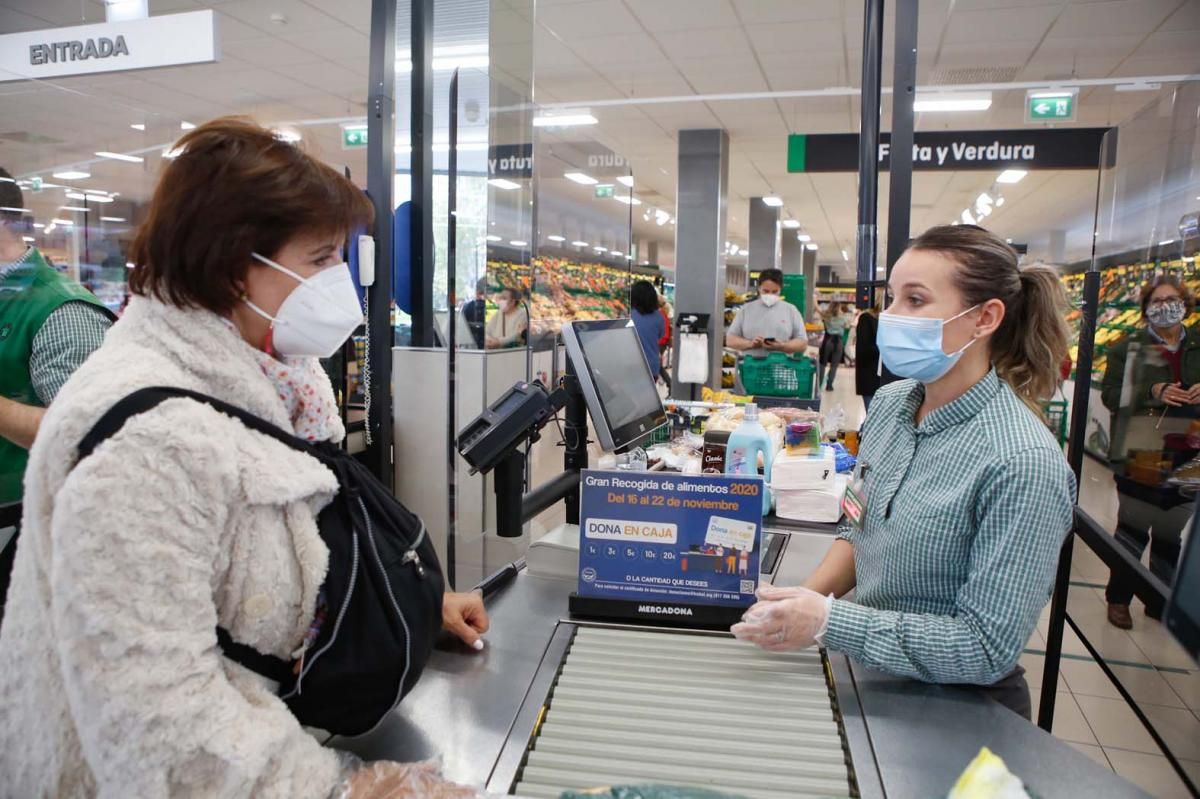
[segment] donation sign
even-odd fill
[[[696,605],[747,606],[753,602],[759,574],[763,484],[760,478],[587,470],[581,480],[579,596]]]

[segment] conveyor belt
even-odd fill
[[[791,799],[856,795],[853,775],[821,654],[815,651],[781,654],[764,652],[726,636],[580,626],[563,660],[542,718],[531,739],[512,794],[529,798],[558,797],[563,790],[626,784],[659,783],[702,787],[756,799]]]

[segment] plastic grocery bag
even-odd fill
[[[561,794],[560,799],[745,799],[745,797],[692,787],[660,785],[643,785],[639,786],[620,786],[582,791],[568,791]]]
[[[678,358],[678,368],[679,382],[686,383],[707,383],[709,376],[709,357],[708,336],[704,334],[685,334],[680,334],[680,340]]]
[[[987,747],[983,747],[975,758],[961,775],[949,793],[946,799],[1031,799],[1021,780],[1010,772],[1002,759],[990,751]]]

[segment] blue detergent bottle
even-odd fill
[[[768,487],[771,481],[772,447],[768,433],[758,420],[758,409],[756,403],[750,403],[745,406],[743,422],[730,435],[726,449],[725,472],[728,475],[758,476],[758,462],[760,453],[764,464],[765,478],[763,485],[763,516],[769,514],[771,507],[771,499]]]

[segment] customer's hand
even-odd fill
[[[1186,391],[1188,396],[1187,404],[1200,404],[1200,383],[1194,385]]]
[[[473,789],[443,780],[436,762],[399,763],[383,761],[362,764],[350,777],[345,787],[338,795],[339,799],[473,799],[478,793]]]
[[[765,344],[765,337],[761,336],[757,336],[752,340],[752,344],[753,348],[764,348]]]
[[[481,634],[487,632],[490,626],[488,616],[480,593],[475,591],[466,593],[446,592],[444,595],[442,612],[444,629],[452,633],[469,646],[476,649],[482,649]]]
[[[1159,398],[1165,404],[1174,407],[1178,407],[1192,402],[1190,395],[1190,391],[1184,389],[1177,383],[1164,383],[1159,385]]]
[[[828,601],[821,595],[804,587],[780,588],[762,585],[757,592],[759,601],[748,609],[740,622],[730,629],[736,638],[753,643],[766,650],[775,652],[804,649],[814,645],[817,637],[823,633],[828,622]]]

